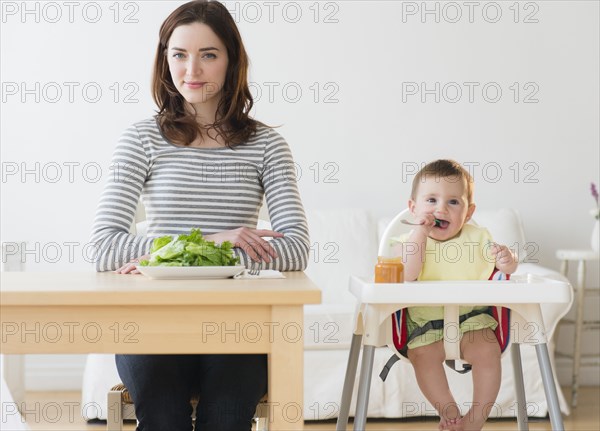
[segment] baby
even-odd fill
[[[401,237],[401,243],[396,249],[405,264],[405,281],[446,280],[488,280],[497,270],[509,275],[516,270],[518,264],[515,254],[505,246],[495,244],[487,230],[468,223],[475,210],[473,199],[473,180],[469,173],[454,160],[437,160],[426,165],[414,178],[409,208],[419,226],[415,227],[407,236]],[[460,347],[461,357],[472,366],[473,390],[473,405],[463,418],[450,390],[443,367],[445,357],[442,329],[431,329],[411,339],[410,334],[430,321],[443,319],[443,307],[412,307],[408,309],[407,325],[409,333],[408,356],[414,368],[418,384],[424,395],[440,414],[439,429],[456,431],[481,430],[496,399],[501,381],[500,348],[494,332],[498,322],[487,312],[488,307],[460,307],[459,314],[467,318],[460,325]]]

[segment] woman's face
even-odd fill
[[[187,102],[198,107],[208,104],[216,110],[225,80],[228,64],[228,57],[226,48],[219,38],[208,25],[201,23],[192,23],[175,28],[168,43],[167,51],[168,63],[172,79],[177,89]]]

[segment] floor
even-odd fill
[[[104,422],[92,423],[87,423],[80,417],[80,392],[29,392],[26,397],[26,421],[33,431],[37,430],[84,431],[92,430],[97,431],[104,431],[106,426]],[[571,431],[597,431],[600,427],[600,387],[581,387],[580,391],[578,408],[574,409],[571,415],[565,418],[565,429]],[[403,430],[408,431],[437,430],[437,422],[436,418],[413,420],[369,420],[366,429],[370,431],[380,431]],[[517,430],[516,421],[509,419],[489,420],[484,430]],[[335,430],[335,422],[305,422],[304,431],[326,431]],[[529,425],[530,431],[551,431],[550,421],[546,419],[531,419]],[[123,429],[127,431],[135,430],[134,423],[128,423]],[[564,388],[564,394],[570,394],[569,388]],[[353,428],[349,424],[348,431]]]

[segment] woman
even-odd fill
[[[307,224],[293,174],[293,160],[288,145],[278,133],[248,116],[253,104],[247,81],[248,60],[238,29],[226,8],[218,2],[192,1],[177,8],[161,26],[153,79],[153,96],[159,108],[157,116],[135,124],[126,130],[120,140],[113,157],[114,174],[109,179],[97,210],[92,237],[99,251],[96,267],[97,271],[115,270],[121,274],[137,273],[134,263],[148,254],[153,237],[188,233],[192,227],[200,227],[206,239],[219,243],[230,240],[236,247],[234,251],[246,266],[253,261],[261,262],[263,268],[282,270],[302,270],[306,267],[309,249]],[[192,430],[190,396],[196,392],[200,395],[197,417],[197,429],[216,430],[249,430],[257,403],[267,390],[266,355],[116,355],[117,368],[134,401],[139,430]],[[148,222],[148,238],[128,234],[140,195],[145,206]],[[274,230],[259,230],[255,227],[264,195]],[[264,237],[274,238],[267,242]]]

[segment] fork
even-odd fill
[[[420,223],[414,223],[404,219],[403,220],[402,218],[401,223],[408,225],[416,226],[420,226],[422,224]],[[440,226],[441,221],[437,219],[435,219],[435,226],[438,227]]]
[[[262,262],[258,262],[252,261],[249,269],[248,270],[248,274],[251,275],[256,276],[260,275],[260,272],[262,268]]]

